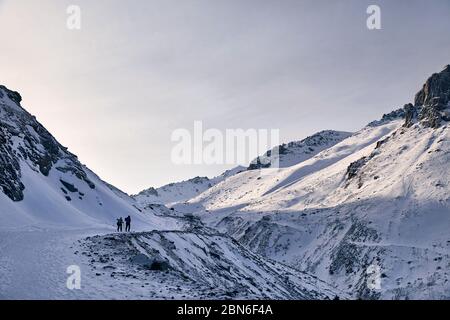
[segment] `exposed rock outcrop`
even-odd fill
[[[416,95],[414,104],[415,110],[409,106],[409,110],[410,116],[413,116],[416,111],[418,114],[418,120],[426,126],[434,128],[437,128],[441,126],[443,121],[450,121],[450,65],[447,65],[445,69],[439,73],[433,74],[426,82],[421,90]],[[404,126],[410,126],[412,122],[407,120]]]
[[[413,104],[409,103],[404,106],[405,116],[405,122],[404,127],[410,127],[417,121],[419,114],[419,107],[415,107]]]
[[[423,86],[422,90],[417,93],[415,97],[415,106],[431,105],[433,103],[433,99],[437,97],[441,98],[443,104],[447,104],[450,100],[450,65],[447,65],[444,70],[439,73],[433,74],[426,82]]]
[[[53,167],[62,172],[71,172],[79,179],[88,184],[92,190],[96,187],[87,177],[82,165],[78,160],[76,156],[72,154],[53,137],[36,119],[36,118],[23,109],[20,104],[22,99],[19,93],[10,90],[3,86],[0,86],[0,186],[5,194],[13,201],[20,201],[24,199],[24,193],[25,187],[21,180],[22,172],[21,163],[26,163],[34,170],[47,177]]]

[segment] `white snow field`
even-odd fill
[[[157,188],[150,188],[142,191],[138,194],[132,196],[138,203],[141,208],[144,208],[150,205],[161,204],[169,206],[173,204],[186,201],[200,194],[220,182],[235,174],[246,170],[246,167],[239,166],[226,171],[220,175],[211,179],[207,177],[196,177],[185,181],[173,183]]]
[[[347,298],[346,294],[335,289],[317,278],[250,252],[231,238],[221,234],[183,231],[158,231],[124,234],[111,234],[111,230],[97,229],[68,229],[46,230],[27,230],[1,231],[0,286],[0,299],[216,299],[332,299],[337,296]],[[81,289],[69,290],[66,284],[68,277],[67,268],[74,265],[81,269]]]

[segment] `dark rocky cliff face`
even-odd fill
[[[5,194],[14,201],[19,201],[23,199],[23,192],[24,188],[25,188],[20,179],[21,177],[20,164],[18,160],[15,156],[15,153],[12,147],[12,143],[10,139],[9,131],[7,125],[0,122],[0,186]]]
[[[415,106],[431,105],[434,102],[433,99],[440,98],[440,100],[443,104],[447,104],[450,100],[450,65],[447,65],[442,72],[433,74],[426,82],[423,86],[422,90],[417,93],[415,97]]]
[[[414,107],[410,104],[405,106],[406,120],[405,126],[411,126],[415,119],[419,120],[426,126],[434,128],[437,128],[442,125],[443,121],[450,121],[450,65],[447,65],[445,69],[439,73],[433,74],[426,82],[421,90],[416,94],[415,98]]]
[[[13,201],[21,201],[24,197],[24,191],[26,187],[22,182],[22,165],[27,164],[33,170],[45,176],[49,176],[50,170],[54,167],[58,170],[64,172],[71,172],[81,180],[85,181],[92,189],[96,186],[88,179],[83,167],[79,162],[76,156],[67,151],[67,149],[58,143],[54,137],[31,115],[21,107],[21,97],[19,93],[10,90],[3,86],[0,86],[0,190]]]

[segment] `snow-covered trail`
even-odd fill
[[[74,254],[74,244],[79,240],[89,236],[110,233],[112,229],[84,229],[82,230],[45,230],[23,231],[0,231],[0,299],[67,299],[102,298],[103,292],[98,287],[94,289],[87,280],[92,276],[88,267],[83,264],[82,256]],[[69,275],[66,272],[69,265],[77,265],[81,267],[82,281],[82,290],[69,290],[66,286],[66,282]]]

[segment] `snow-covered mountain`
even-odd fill
[[[150,188],[140,192],[139,194],[133,196],[142,208],[155,204],[161,204],[170,205],[176,203],[183,202],[193,198],[215,185],[223,181],[229,177],[246,170],[246,167],[238,166],[226,171],[220,175],[211,179],[207,177],[196,177],[185,181],[168,184],[158,188]]]
[[[143,206],[130,196],[102,180],[56,140],[40,123],[21,106],[21,96],[16,92],[0,86],[0,288],[0,299],[129,299],[212,298],[218,299],[231,298],[331,299],[337,296],[345,298],[345,294],[313,276],[255,254],[231,238],[206,227],[194,217],[170,210],[163,205]],[[83,290],[69,290],[66,286],[67,266],[79,266],[83,271]],[[116,218],[131,215],[133,233],[113,234]],[[181,186],[200,185],[198,190],[190,190],[192,196],[198,195],[206,180],[199,178],[187,182]],[[215,185],[243,168],[237,168],[207,182]],[[182,199],[172,192],[175,201]]]
[[[34,117],[21,107],[21,95],[0,85],[0,184],[1,188],[0,197],[0,227],[43,226],[47,227],[56,226],[74,227],[100,225],[113,225],[117,217],[131,215],[137,226],[147,227],[154,226],[157,221],[150,212],[146,214],[137,209],[134,199],[117,189],[101,180],[96,174],[80,163],[77,157],[60,144]]]
[[[401,125],[403,121],[401,117],[377,126],[370,125],[337,144],[302,162],[293,166],[265,172],[258,170],[250,170],[235,175],[226,181],[211,188],[197,197],[190,200],[189,205],[201,204],[204,209],[224,209],[237,206],[246,206],[248,202],[259,200],[260,198],[292,184],[315,172],[319,171],[346,158],[363,149],[375,143],[383,137],[391,132]]]
[[[141,207],[157,204],[173,205],[185,202],[197,196],[216,185],[233,176],[247,170],[254,170],[267,167],[270,167],[271,163],[265,163],[259,156],[249,164],[248,168],[238,166],[232,169],[226,171],[220,175],[211,179],[204,177],[196,177],[182,182],[172,183],[159,188],[149,188],[133,196]],[[276,148],[277,152],[276,160],[272,155],[274,148],[268,151],[263,155],[273,161],[277,160],[277,164],[281,167],[288,167],[306,160],[312,157],[318,153],[338,143],[351,135],[352,133],[327,130],[315,134],[300,141],[296,141],[281,145]]]
[[[268,168],[274,165],[281,168],[289,167],[304,161],[324,150],[331,147],[352,135],[352,133],[329,130],[325,130],[308,137],[300,141],[295,141],[285,144],[280,145],[266,152],[263,156],[264,159],[271,159],[267,164],[261,157],[258,157],[251,162],[248,168],[250,170],[254,170],[264,168]],[[276,162],[276,164],[272,164],[272,162]]]
[[[21,95],[0,86],[0,234],[2,254],[0,258],[0,298],[186,298],[188,291],[198,298],[248,298],[317,299],[334,298],[415,299],[450,298],[450,169],[450,65],[441,72],[432,75],[416,95],[414,102],[385,115],[353,134],[326,131],[299,142],[284,145],[280,157],[281,168],[274,170],[257,165],[246,169],[238,168],[214,179],[198,178],[152,191],[148,190],[133,198],[103,181],[56,141],[49,132],[21,107]],[[75,263],[83,268],[87,287],[81,291],[68,291],[65,287],[65,267]],[[141,233],[111,234],[115,217],[130,214]],[[380,288],[367,285],[374,277],[373,270],[379,270]]]
[[[205,224],[229,235],[254,252],[310,273],[358,298],[450,298],[450,292],[450,195],[450,172],[448,164],[450,160],[450,65],[442,71],[430,77],[416,96],[414,102],[373,122],[348,138],[297,164],[262,174],[260,169],[242,172],[214,186],[190,201],[183,210],[193,209]],[[370,268],[380,268],[381,289],[371,290],[366,283],[371,280]]]

